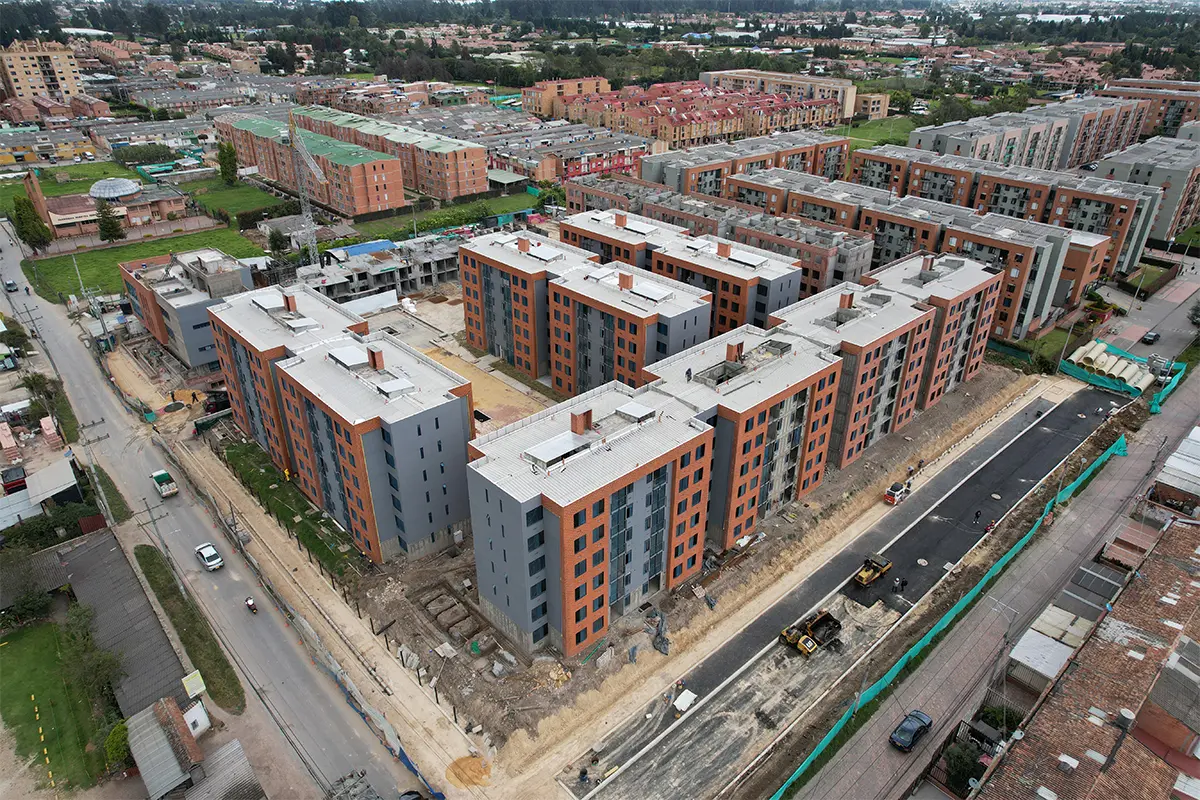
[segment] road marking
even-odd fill
[[[780,644],[776,638],[771,641],[706,695],[700,698],[680,717],[598,784],[581,799],[590,800],[619,777],[629,767],[635,764],[669,735],[765,655]],[[879,552],[885,551],[906,534],[984,467],[1006,450],[1029,431],[1043,423],[1043,418],[1054,411],[1062,404],[1061,400],[1054,403],[1050,410],[1035,418],[1008,441],[998,450],[982,462],[933,503],[927,511],[903,529],[884,546],[879,548]],[[747,627],[790,596],[800,586],[797,586],[776,600],[719,647],[691,668],[692,672]],[[794,622],[798,622],[814,610],[819,608],[833,596],[840,592],[853,577],[853,572],[842,582],[810,609],[796,618]],[[853,541],[849,542],[830,557],[825,563],[829,563],[853,546],[870,533],[869,529]],[[743,775],[739,775],[735,780],[740,780]],[[1038,399],[1046,399],[1040,394]],[[1039,378],[1039,384],[1045,382]],[[1077,443],[1071,452],[1079,446]]]

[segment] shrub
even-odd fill
[[[1017,710],[1007,706],[985,706],[980,713],[980,718],[983,722],[1005,734],[1017,728],[1023,718],[1023,714]]]
[[[105,753],[109,767],[116,767],[126,765],[130,756],[130,750],[128,740],[128,731],[125,722],[119,722],[109,733],[105,741]]]
[[[956,743],[947,748],[943,755],[946,761],[947,781],[948,787],[963,797],[969,787],[969,779],[981,777],[986,768],[979,760],[982,754],[981,750],[973,744],[964,744]]]

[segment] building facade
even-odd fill
[[[65,102],[75,95],[83,93],[80,73],[73,51],[57,42],[25,41],[18,40],[0,51],[0,78],[8,97],[30,99],[36,96],[46,97]]]
[[[710,87],[736,91],[753,91],[770,94],[782,94],[807,99],[836,99],[841,106],[841,118],[846,121],[854,115],[856,108],[856,88],[853,82],[846,79],[792,74],[749,69],[701,72],[698,80]]]
[[[543,118],[554,116],[555,103],[576,95],[608,92],[611,88],[607,79],[594,76],[576,79],[539,81],[532,86],[522,89],[521,96],[522,110]]]
[[[1150,231],[1149,237],[1161,243],[1170,243],[1180,233],[1200,221],[1200,142],[1157,136],[1120,152],[1112,154],[1101,161],[1096,174],[1102,178],[1162,188],[1163,199]]]

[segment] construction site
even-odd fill
[[[370,571],[357,585],[356,598],[376,629],[385,625],[404,665],[427,681],[436,676],[438,691],[464,715],[482,723],[497,746],[512,741],[500,762],[516,766],[535,751],[538,741],[614,707],[653,672],[684,658],[701,658],[707,634],[782,577],[830,544],[857,518],[877,510],[887,486],[922,460],[931,471],[939,455],[969,438],[978,427],[1037,381],[989,364],[967,390],[951,394],[902,434],[883,439],[858,463],[844,471],[830,471],[823,485],[800,504],[794,504],[765,520],[757,537],[741,550],[706,557],[704,574],[692,589],[656,597],[647,608],[614,621],[607,639],[577,659],[561,659],[548,654],[523,659],[487,622],[478,605],[474,562],[469,540],[427,560],[389,563]],[[430,354],[473,381],[477,409],[496,422],[518,413],[521,419],[538,400],[484,371],[490,356],[471,364],[444,349]],[[870,642],[899,615],[882,603],[846,616],[846,645]],[[473,370],[485,374],[501,387],[482,393]],[[671,703],[664,701],[661,714],[668,715]],[[812,664],[824,663],[822,653]]]

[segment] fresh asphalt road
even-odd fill
[[[232,554],[204,507],[183,485],[177,496],[159,501],[148,476],[166,464],[148,437],[149,427],[127,412],[110,388],[62,307],[54,306],[34,295],[26,296],[16,246],[5,245],[0,257],[0,277],[17,281],[23,291],[6,295],[24,324],[26,307],[37,317],[42,340],[38,349],[48,349],[59,369],[76,415],[82,425],[103,418],[104,422],[81,432],[81,438],[109,437],[91,444],[92,451],[144,523],[146,519],[142,498],[149,498],[162,536],[172,557],[242,674],[248,695],[256,690],[278,726],[323,791],[329,783],[352,770],[365,769],[374,788],[384,796],[394,796],[394,791],[420,788],[414,776],[394,760],[346,700],[332,679],[320,673],[280,613],[264,601],[260,614],[250,615],[243,606],[245,597],[262,594],[248,566]],[[211,574],[201,569],[193,549],[203,542],[214,542],[225,558],[225,568]]]
[[[944,564],[956,562],[979,540],[988,521],[1000,517],[1101,423],[1097,408],[1110,408],[1114,397],[1095,390],[1083,390],[1056,408],[1041,398],[977,443],[847,548],[821,567],[783,600],[770,608],[685,676],[687,687],[704,699],[719,690],[721,683],[778,636],[779,631],[806,613],[837,588],[854,572],[866,555],[883,547],[896,564],[888,580],[866,591],[870,596],[858,598],[869,604],[880,597],[901,612],[908,609],[908,602],[890,594],[891,577],[907,578],[906,599],[915,602],[944,574]],[[599,797],[638,798],[658,788],[679,796],[701,797],[714,795],[753,754],[730,742],[724,763],[691,764],[686,754],[691,733],[703,726],[706,715],[703,706],[680,722],[664,714],[656,724],[647,725],[640,714],[609,737],[604,769],[624,763],[629,765],[599,792]],[[665,737],[640,759],[635,755],[668,728]],[[575,794],[584,794],[585,787],[574,785]],[[731,739],[735,739],[735,726],[727,727]],[[973,522],[976,509],[981,512],[979,524]],[[929,566],[919,567],[921,557]],[[903,537],[888,546],[903,531]]]
[[[1200,271],[1183,273],[1153,296],[1141,302],[1134,302],[1132,297],[1111,286],[1100,287],[1100,295],[1128,311],[1126,317],[1113,317],[1103,329],[1116,328],[1116,335],[1100,335],[1106,340],[1143,358],[1153,353],[1173,359],[1190,343],[1197,333],[1196,327],[1191,324],[1187,317],[1188,310],[1200,290]],[[1161,339],[1153,345],[1142,344],[1139,338],[1148,331],[1160,333]],[[1200,268],[1200,258],[1187,258],[1185,269]]]

